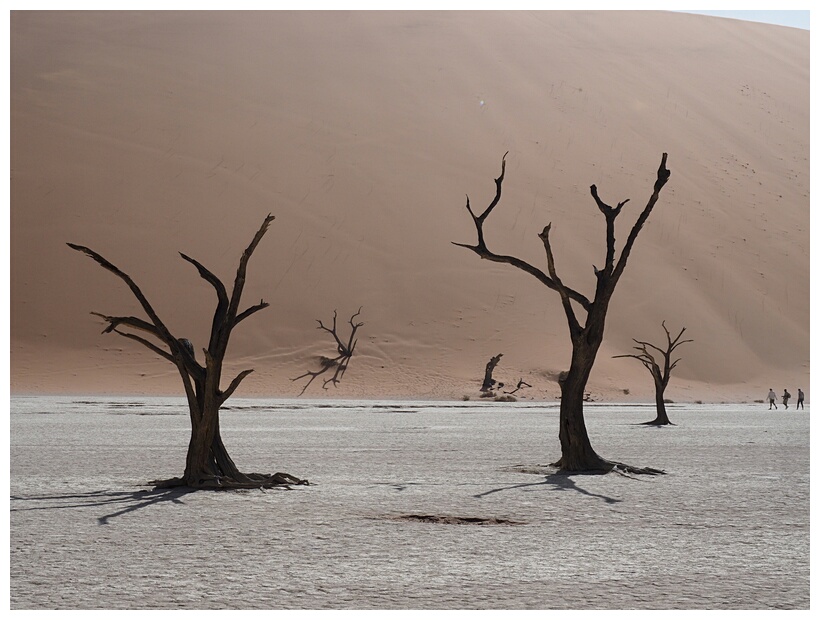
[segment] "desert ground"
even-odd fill
[[[201,352],[215,305],[213,291],[177,253],[192,256],[228,282],[246,245],[268,212],[277,217],[250,264],[245,302],[272,304],[236,329],[229,354],[230,370],[256,369],[241,387],[244,397],[295,397],[302,387],[290,381],[334,350],[333,341],[315,328],[337,309],[342,323],[362,307],[358,357],[337,391],[310,390],[309,397],[457,399],[474,391],[489,357],[503,352],[500,380],[529,382],[540,400],[558,396],[557,375],[569,365],[570,345],[559,295],[509,265],[489,263],[451,242],[473,243],[476,234],[464,204],[485,207],[493,197],[503,154],[508,152],[502,201],[486,225],[490,247],[547,268],[538,233],[550,222],[557,270],[565,283],[590,296],[605,254],[603,218],[589,192],[593,183],[610,206],[629,199],[616,223],[619,249],[648,197],[663,152],[672,176],[639,237],[609,309],[606,337],[588,387],[593,398],[609,402],[652,399],[652,380],[638,361],[612,358],[631,350],[633,339],[663,342],[662,322],[695,340],[686,347],[667,396],[681,402],[754,402],[769,391],[809,389],[809,32],[798,29],[662,11],[424,12],[12,12],[10,23],[11,224],[10,311],[11,391],[16,394],[180,394],[176,369],[136,343],[102,332],[104,322],[90,313],[143,316],[125,284],[66,246],[67,242],[90,246],[133,277],[177,338],[189,338]]]
[[[152,491],[147,481],[181,473],[189,432],[187,411],[183,399],[135,398],[14,397],[11,402],[10,600],[12,609],[736,609],[809,609],[809,411],[770,411],[762,405],[672,405],[669,412],[675,427],[645,427],[653,408],[638,404],[588,405],[586,418],[594,446],[607,457],[667,471],[662,476],[558,475],[546,465],[557,456],[557,406],[547,403],[283,400],[237,399],[222,417],[223,437],[238,465],[247,471],[285,471],[312,482],[289,490],[208,492]]]

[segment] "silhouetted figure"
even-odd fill
[[[771,410],[773,405],[775,409],[777,409],[776,400],[776,394],[771,387],[770,390],[768,394],[769,404],[769,410]]]
[[[798,391],[797,404],[796,409],[800,409],[800,408],[804,409],[804,395],[803,391],[799,387]]]
[[[785,409],[788,409],[788,401],[791,397],[791,395],[785,388],[784,391],[782,398],[783,405],[785,406]]]

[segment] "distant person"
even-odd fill
[[[770,404],[769,410],[771,410],[773,405],[775,409],[777,409],[776,400],[776,394],[771,387],[770,390],[768,394],[769,406]]]
[[[804,409],[804,394],[801,388],[798,389],[797,404],[796,409],[800,409],[800,408]]]
[[[782,398],[783,405],[785,406],[785,409],[788,409],[788,402],[791,397],[791,395],[785,388],[784,391]]]

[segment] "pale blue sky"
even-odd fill
[[[703,11],[679,11],[682,12],[693,13],[723,17],[774,24],[810,30],[810,10],[705,10]]]

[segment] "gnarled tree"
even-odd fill
[[[365,323],[353,321],[361,312],[361,306],[358,311],[352,315],[348,321],[351,327],[351,332],[346,343],[342,341],[337,332],[337,313],[334,309],[332,327],[325,326],[322,321],[317,319],[319,329],[330,333],[334,338],[337,348],[337,354],[335,358],[321,357],[319,371],[307,371],[291,381],[297,381],[306,377],[310,377],[300,393],[300,397],[305,392],[315,379],[333,369],[333,374],[323,381],[323,389],[327,389],[329,384],[337,386],[345,374],[357,343],[356,334],[358,330]]]
[[[539,235],[545,250],[547,268],[546,272],[517,257],[495,253],[487,247],[484,232],[484,223],[500,201],[505,171],[506,153],[502,159],[501,174],[495,180],[496,194],[486,209],[479,214],[474,213],[468,196],[466,207],[473,220],[477,233],[477,243],[473,245],[458,243],[454,244],[470,249],[483,259],[511,265],[535,277],[540,283],[559,294],[568,325],[572,348],[570,367],[560,382],[561,394],[559,429],[561,457],[554,465],[564,471],[610,471],[614,469],[635,473],[654,474],[663,472],[657,469],[636,467],[601,458],[592,448],[585,425],[583,406],[585,388],[604,335],[605,321],[610,301],[638,235],[656,203],[662,189],[670,177],[670,171],[666,168],[667,154],[663,153],[652,194],[633,226],[619,255],[616,258],[615,221],[628,199],[613,207],[601,201],[595,184],[590,187],[591,194],[604,217],[606,230],[606,254],[603,268],[594,267],[596,286],[593,300],[567,285],[558,277],[549,237],[552,224],[547,224]],[[585,314],[580,320],[576,310]]]
[[[113,273],[126,283],[146,313],[148,320],[132,316],[109,316],[92,312],[109,323],[103,333],[115,333],[138,342],[176,366],[182,379],[188,403],[191,423],[191,434],[183,477],[151,482],[161,488],[184,486],[194,488],[264,488],[308,483],[287,473],[261,474],[240,472],[229,455],[222,441],[219,423],[219,409],[253,370],[243,370],[231,381],[226,389],[221,389],[223,364],[232,330],[241,322],[269,305],[265,300],[240,311],[240,301],[245,283],[248,261],[275,217],[268,215],[241,257],[230,296],[221,280],[199,262],[183,254],[182,258],[196,268],[200,276],[215,289],[217,300],[208,346],[204,350],[204,365],[197,361],[193,345],[186,339],[173,336],[132,278],[99,254],[87,247],[69,243],[69,247],[88,255],[104,268]]]
[[[652,425],[667,425],[671,424],[667,414],[664,399],[664,393],[671,377],[671,372],[681,359],[672,360],[672,354],[677,347],[685,343],[693,342],[693,340],[680,340],[686,328],[682,328],[678,335],[673,339],[663,321],[662,326],[666,334],[667,344],[665,350],[651,343],[632,339],[637,344],[633,348],[640,352],[636,354],[625,354],[612,357],[617,358],[633,358],[639,360],[650,372],[654,380],[656,403],[656,418],[643,424]],[[662,368],[655,357],[648,349],[655,350],[662,360]]]

